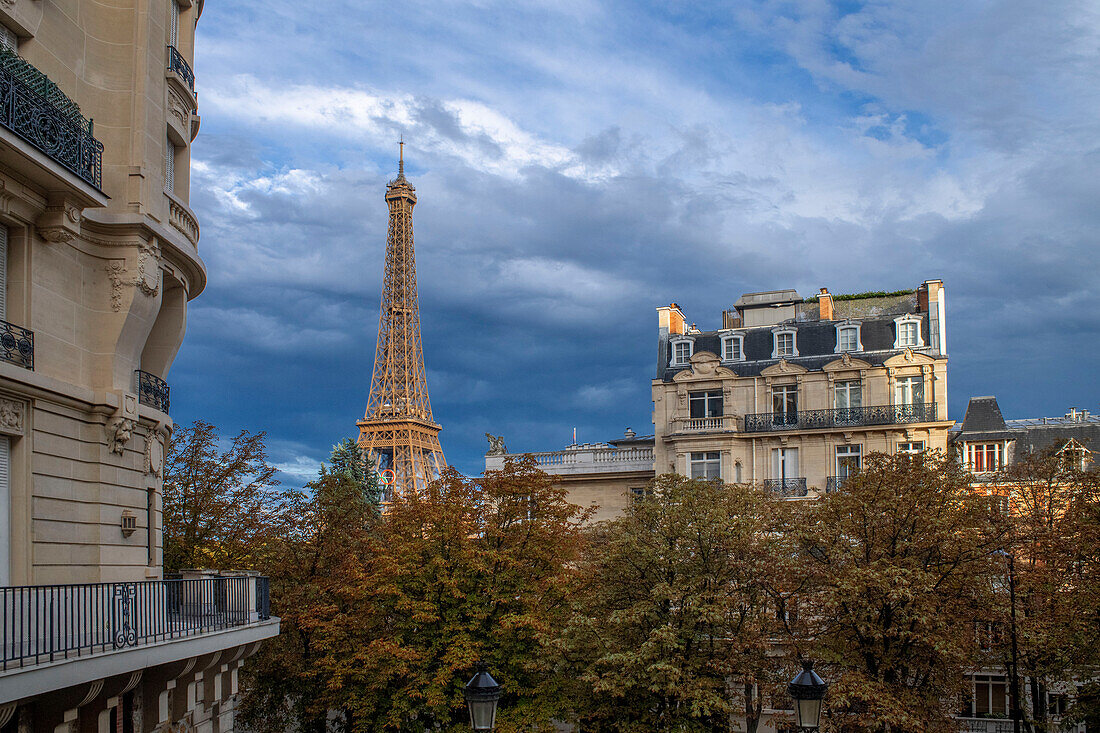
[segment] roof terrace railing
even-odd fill
[[[269,579],[261,576],[240,575],[224,577],[67,585],[0,587],[0,670],[8,670],[75,657],[91,655],[215,632],[270,619]]]
[[[0,49],[0,123],[33,146],[97,189],[101,187],[103,144],[93,137],[93,122],[83,117],[77,105],[68,97],[44,74],[24,59],[6,49]]]

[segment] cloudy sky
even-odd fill
[[[1095,301],[1100,204],[1100,10],[1095,1],[705,2],[598,0],[220,1],[208,2],[198,26],[195,66],[203,127],[193,149],[191,202],[200,219],[209,286],[190,307],[188,334],[170,377],[176,420],[207,419],[226,432],[267,430],[272,458],[289,484],[307,480],[364,412],[372,367],[386,234],[385,182],[395,174],[398,135],[406,139],[406,169],[418,192],[415,224],[422,324],[430,393],[446,456],[463,472],[481,472],[487,432],[503,434],[512,451],[559,449],[569,442],[574,425],[582,442],[652,431],[649,383],[655,370],[656,306],[675,300],[701,328],[712,329],[740,293],[793,286],[802,294],[904,289],[941,277],[948,291],[950,416],[960,420],[969,395],[996,394],[1007,418],[1062,414],[1070,405],[1099,409],[1095,365],[1100,313]]]

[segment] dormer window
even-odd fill
[[[690,359],[693,353],[694,341],[693,339],[681,337],[672,341],[671,346],[672,351],[670,365],[675,366],[685,366],[690,363]]]
[[[722,337],[722,357],[723,361],[742,361],[744,358],[743,345],[743,336],[739,335],[727,335]]]
[[[861,341],[860,324],[845,323],[836,325],[836,335],[837,345],[834,353],[853,352],[859,352],[863,350]]]
[[[787,329],[777,329],[773,331],[773,353],[772,358],[784,358],[798,355],[796,340],[796,331],[789,328]]]
[[[909,348],[920,348],[924,346],[920,331],[921,319],[913,315],[907,315],[895,319],[896,329],[896,337],[894,348],[898,349]]]

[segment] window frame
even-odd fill
[[[680,335],[670,339],[670,355],[669,366],[689,366],[691,358],[694,353],[694,338]],[[687,355],[685,360],[681,361],[677,359],[677,345],[687,344]]]
[[[799,386],[796,384],[782,384],[778,385],[772,385],[770,389],[770,394],[772,401],[772,413],[788,415],[797,415],[799,408]],[[776,398],[781,391],[783,398],[783,410],[776,410]],[[789,398],[793,394],[794,400],[793,409],[788,409]]]
[[[1003,442],[999,441],[992,442],[969,442],[965,443],[966,459],[966,467],[969,472],[979,474],[996,472],[1004,467],[1005,448]],[[976,468],[977,461],[975,460],[980,451],[982,458],[982,468]],[[988,467],[988,457],[991,452],[993,455],[994,467]]]
[[[692,451],[687,454],[687,461],[688,477],[697,480],[722,480],[721,451]],[[701,475],[696,477],[695,472],[696,465],[702,468]],[[716,475],[709,475],[711,467],[717,469]],[[696,456],[701,456],[701,458],[696,458]]]
[[[727,362],[740,362],[745,361],[744,344],[744,336],[741,334],[726,334],[721,337],[722,355],[722,361]],[[727,357],[727,351],[728,347],[736,342],[737,357]]]
[[[895,336],[894,349],[917,348],[925,348],[921,331],[922,318],[912,314],[906,314],[895,319]],[[903,325],[914,324],[914,335],[915,339],[914,343],[902,343],[902,339]]]
[[[689,410],[688,415],[690,419],[720,418],[724,416],[724,397],[722,389],[702,389],[688,392],[688,406]],[[693,406],[702,402],[704,415],[699,416],[693,415]],[[717,414],[711,414],[711,408],[717,405]]]
[[[790,357],[799,357],[797,342],[797,330],[791,326],[786,328],[778,328],[772,330],[773,338],[773,350],[772,359],[782,359]],[[788,335],[791,337],[791,352],[787,354],[781,354],[779,348],[779,337]]]
[[[899,376],[894,379],[894,406],[922,405],[926,403],[926,381],[925,377],[922,373],[921,375],[911,375]],[[904,384],[910,385],[909,392],[909,401],[902,400],[902,385]],[[913,385],[919,385],[920,389],[920,400],[918,401],[913,399],[914,392]]]
[[[895,454],[917,455],[925,451],[925,441],[903,441],[896,444]],[[915,448],[912,446],[919,446],[919,448]]]
[[[833,409],[853,409],[862,407],[862,396],[863,380],[859,378],[852,379],[838,379],[833,384]],[[839,396],[843,393],[847,394],[848,404],[843,406],[839,404]],[[857,397],[856,404],[852,404],[851,397],[854,393]],[[845,385],[844,390],[841,389],[841,385]]]
[[[856,353],[864,351],[861,338],[861,323],[847,321],[835,325],[836,333],[836,345],[834,353]],[[855,330],[855,347],[848,349],[842,348],[842,337],[844,332]]]

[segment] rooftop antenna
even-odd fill
[[[403,148],[405,143],[403,141],[403,132],[399,139],[399,175],[403,175]]]

